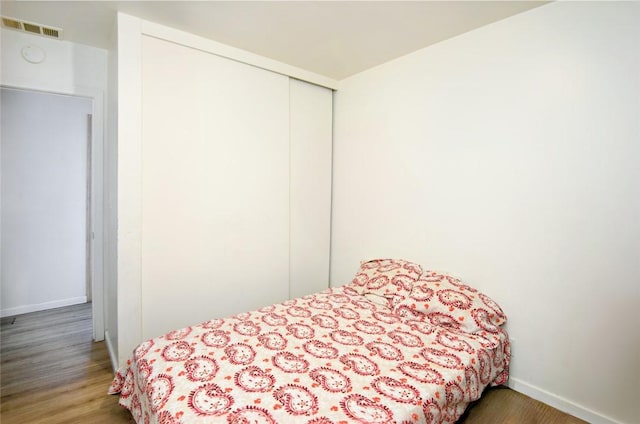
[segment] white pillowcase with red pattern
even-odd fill
[[[419,278],[422,273],[422,266],[405,260],[395,259],[376,259],[371,261],[362,262],[359,270],[356,274],[350,287],[373,302],[393,309],[399,302],[407,297],[411,292],[414,282]]]
[[[459,279],[450,275],[434,271],[423,271],[421,266],[409,261],[397,259],[378,259],[370,261],[363,262],[350,287],[373,302],[391,308],[393,312],[406,318],[424,320],[436,325],[472,333],[483,331],[494,333],[500,331],[499,326],[506,322],[506,316],[499,305],[488,296],[465,284]]]

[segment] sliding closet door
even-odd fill
[[[291,202],[290,271],[291,297],[298,297],[326,289],[329,285],[330,219],[331,203],[332,119],[332,90],[297,80],[290,79],[290,100]]]
[[[217,317],[222,317],[285,300],[289,291],[289,78],[194,49],[145,36],[142,45],[142,223],[142,335],[144,339],[177,328]]]

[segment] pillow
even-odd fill
[[[392,308],[401,300],[407,297],[411,292],[414,282],[419,278],[422,273],[422,269],[420,265],[405,260],[397,259],[376,259],[366,262],[362,262],[360,268],[356,274],[350,286],[360,294],[365,295],[369,298],[380,299],[379,303]]]
[[[432,324],[473,333],[480,331],[495,333],[500,331],[499,326],[506,322],[506,316],[498,304],[488,296],[465,284],[459,278],[433,271],[426,271],[414,282],[410,295],[395,304],[394,312],[407,318],[414,319],[421,314]]]

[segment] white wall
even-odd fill
[[[116,143],[117,158],[116,170],[117,185],[116,189],[117,201],[116,226],[117,230],[115,259],[116,273],[108,284],[115,284],[116,305],[107,306],[107,310],[114,310],[117,314],[117,346],[112,350],[117,354],[118,362],[114,365],[124,364],[137,344],[142,340],[141,271],[141,173],[141,124],[142,120],[141,109],[141,23],[139,19],[123,14],[118,14],[116,47],[117,91],[117,134],[110,135],[110,140]]]
[[[114,22],[108,53],[107,71],[107,100],[106,113],[109,117],[106,128],[104,151],[104,236],[104,290],[105,340],[113,367],[118,366],[118,327],[117,282],[117,169],[118,129],[118,65],[117,44],[118,40],[117,27],[117,22]]]
[[[3,85],[61,93],[74,93],[80,88],[98,89],[104,92],[106,88],[107,66],[107,54],[106,50],[61,40],[52,39],[11,30],[0,29],[2,53],[1,76]],[[45,60],[39,64],[32,64],[21,58],[20,50],[27,45],[34,45],[43,49],[46,54]]]
[[[290,182],[289,191],[290,214],[289,237],[289,297],[295,298],[318,292],[327,288],[329,283],[330,221],[331,213],[332,109],[333,92],[329,89],[290,78],[289,83]]]
[[[640,414],[640,318],[640,260],[640,190],[640,119],[640,3],[557,2],[544,6],[438,44],[344,80],[335,96],[334,165],[331,284],[341,285],[350,281],[361,259],[379,257],[403,257],[462,276],[468,282],[494,297],[509,315],[508,331],[515,340],[511,384],[517,389],[593,422],[636,422]]]
[[[2,219],[1,316],[7,316],[87,302],[87,148],[89,140],[89,116],[92,110],[90,99],[1,88],[2,112],[1,138],[2,142]]]

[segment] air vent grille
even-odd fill
[[[6,28],[22,31],[34,34],[41,35],[52,38],[62,39],[63,31],[61,28],[50,27],[41,25],[36,23],[24,21],[18,19],[6,17],[2,17],[2,26]]]
[[[19,21],[12,19],[3,17],[2,20],[3,26],[8,28],[17,29],[19,30],[22,29],[21,24]]]
[[[60,31],[57,29],[42,27],[42,34],[48,36],[56,38],[60,38]]]
[[[41,33],[41,27],[39,26],[24,22],[23,25],[24,30],[28,32],[39,34]]]

